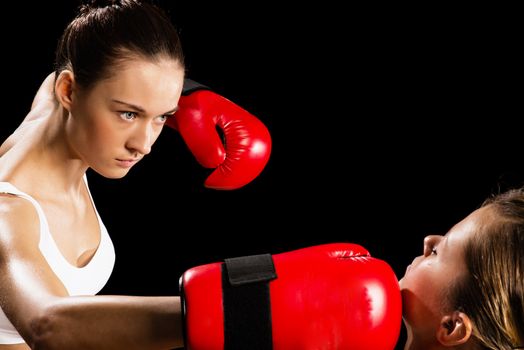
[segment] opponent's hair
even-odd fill
[[[524,349],[524,188],[510,190],[487,199],[481,207],[488,206],[495,219],[481,227],[466,244],[464,252],[466,267],[468,271],[467,277],[458,282],[451,295],[452,306],[456,309],[464,311],[473,322],[473,335],[482,349]]]
[[[184,68],[184,56],[177,30],[163,10],[148,2],[137,0],[93,0],[88,3],[80,6],[78,13],[65,29],[57,45],[55,61],[55,72],[57,77],[65,68],[73,71],[77,84],[84,89],[88,89],[96,82],[110,77],[120,63],[132,58],[143,57],[154,61],[166,57],[178,61]]]

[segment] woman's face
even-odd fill
[[[456,280],[462,277],[466,273],[463,250],[465,244],[489,216],[488,207],[484,207],[475,211],[456,225],[444,236],[429,236],[425,238],[423,254],[415,259],[408,267],[404,276],[400,281],[400,285],[402,296],[404,321],[408,330],[416,340],[428,343],[436,342],[435,335],[445,312],[450,311],[446,302],[446,293]]]
[[[154,61],[136,58],[130,59],[115,67],[113,76],[99,82],[91,89],[85,92],[73,88],[71,108],[66,128],[69,143],[76,157],[80,158],[90,167],[103,176],[110,178],[119,178],[125,176],[132,166],[148,154],[159,135],[167,118],[171,117],[176,110],[183,86],[184,70],[177,61],[167,58]]]

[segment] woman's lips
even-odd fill
[[[131,167],[139,161],[139,159],[116,159],[119,165],[120,166],[124,168],[129,168]]]

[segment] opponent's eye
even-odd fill
[[[120,116],[122,119],[130,121],[136,118],[136,114],[135,112],[125,111],[124,112],[120,112]]]

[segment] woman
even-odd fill
[[[98,349],[167,349],[182,346],[180,302],[178,297],[93,296],[104,286],[113,268],[114,254],[112,243],[91,199],[85,173],[89,167],[107,178],[121,178],[139,161],[149,153],[166,120],[176,111],[184,80],[184,59],[177,32],[164,14],[154,6],[132,0],[121,0],[85,5],[66,29],[58,45],[56,57],[56,72],[46,79],[34,100],[33,108],[22,124],[0,149],[0,349],[26,349],[30,348],[63,349],[93,348]]]
[[[524,188],[512,190],[489,199],[479,208],[453,227],[445,236],[429,236],[425,238],[423,255],[415,258],[400,281],[403,304],[403,316],[408,335],[405,349],[414,350],[428,350],[454,348],[459,349],[524,349]]]
[[[90,167],[105,177],[118,178],[125,176],[132,166],[149,152],[165,121],[176,109],[184,78],[183,55],[176,32],[166,18],[156,8],[130,0],[83,7],[77,18],[67,28],[57,50],[57,71],[45,80],[25,121],[0,148],[0,350],[37,348],[56,349],[165,349],[182,346],[180,301],[178,297],[93,296],[103,287],[110,275],[114,261],[113,246],[92,202],[84,173]],[[416,259],[401,283],[405,307],[404,316],[409,333],[406,349],[437,349],[452,345],[466,348],[515,348],[523,344],[522,297],[522,242],[522,191],[516,191],[499,198],[475,212],[451,230],[445,238],[432,236],[427,239],[424,256]],[[486,279],[484,288],[476,288],[482,276],[496,276],[497,272],[479,273],[473,268],[484,268],[482,262],[497,261],[494,265],[506,285],[499,287]],[[477,257],[493,253],[491,248],[478,255],[477,237],[508,255],[472,261]],[[439,292],[453,278],[453,293]],[[496,307],[507,312],[502,323],[496,312]],[[514,243],[499,247],[511,237]],[[513,265],[514,270],[500,270]],[[493,294],[501,297],[492,301]],[[506,295],[514,289],[514,296]]]

